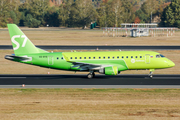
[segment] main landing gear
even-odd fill
[[[87,76],[87,78],[91,79],[91,77],[92,79],[95,75],[94,71],[90,71],[90,72]]]

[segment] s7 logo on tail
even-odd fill
[[[25,47],[26,43],[28,38],[24,35],[21,35],[22,36],[20,37],[20,35],[15,35],[11,38],[11,40],[15,45],[16,43],[16,47],[14,47],[14,51],[15,50],[19,49],[20,45],[19,46],[19,42],[16,41],[15,38],[20,38],[24,38],[24,40],[22,46],[23,47]]]

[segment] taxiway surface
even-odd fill
[[[25,88],[180,88],[180,75],[154,75],[152,79],[147,76],[149,75],[120,75],[114,76],[96,75],[95,78],[91,79],[86,78],[85,74],[72,74],[70,75],[0,75],[0,88],[21,88],[23,83],[24,85],[25,83]]]

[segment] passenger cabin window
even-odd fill
[[[112,57],[113,59],[115,58],[113,57]]]
[[[73,57],[69,58],[72,59],[72,58]]]
[[[136,58],[138,58],[137,55]]]
[[[110,59],[110,57],[107,58]]]
[[[74,58],[77,59],[77,57]]]
[[[139,57],[142,58],[142,56]]]
[[[160,55],[156,55],[156,58],[160,58]]]
[[[86,57],[83,58],[86,59]]]
[[[91,59],[91,57],[88,58]]]
[[[121,57],[124,58],[124,56]]]
[[[125,57],[128,58],[128,56]]]
[[[98,58],[101,59],[101,57]]]
[[[63,57],[60,58],[63,59]]]
[[[56,58],[59,59],[59,57]]]
[[[80,58],[81,60],[81,57]]]
[[[119,56],[117,56],[117,59],[119,59]]]
[[[103,57],[104,59],[106,58],[104,57]]]
[[[133,56],[130,57],[133,58]]]
[[[95,57],[92,58],[95,59]]]

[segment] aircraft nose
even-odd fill
[[[168,64],[169,67],[171,67],[175,66],[175,63],[171,61],[169,61]]]

